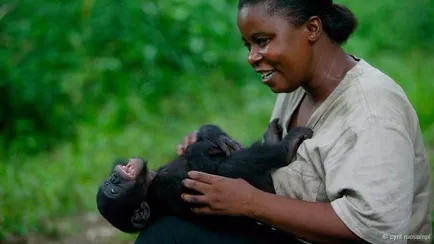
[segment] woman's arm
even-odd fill
[[[246,216],[268,224],[291,234],[305,241],[330,243],[349,242],[353,243],[360,239],[348,229],[336,214],[329,203],[312,203],[283,197],[261,191],[252,186],[244,180],[227,178],[215,175],[212,175],[201,172],[192,171],[189,174],[190,179],[185,179],[183,184],[187,187],[203,193],[201,196],[184,194],[182,196],[184,201],[197,204],[204,204],[208,206],[191,210],[200,214],[216,214],[240,216]]]
[[[304,240],[312,242],[328,242],[332,243],[347,242],[353,243],[358,240],[361,241],[342,221],[336,214],[330,203],[322,203],[308,202],[284,197],[260,191],[257,191],[245,210],[246,216],[268,224],[284,231],[292,234]]]

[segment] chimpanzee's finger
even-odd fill
[[[212,148],[208,150],[208,154],[211,155],[217,155],[222,153],[226,153],[219,148]]]
[[[241,144],[234,140],[230,139],[229,138],[229,142],[231,146],[234,150],[235,151],[239,151],[243,149],[244,148]]]
[[[225,136],[220,136],[217,141],[217,144],[220,148],[225,154],[227,157],[231,155],[231,150],[230,146],[227,142],[227,137]]]
[[[282,125],[277,122],[280,120],[277,120],[275,126],[277,130],[277,131],[282,132],[283,130],[283,129]]]
[[[188,145],[195,143],[197,139],[197,131],[194,131],[190,133],[188,137]]]
[[[189,136],[185,136],[183,139],[182,145],[184,149],[189,145]]]
[[[225,142],[226,141],[222,138],[220,138],[217,143],[220,148],[225,154],[226,156],[230,156],[231,154],[230,148],[228,146]]]
[[[184,137],[181,145],[177,145],[177,153],[178,155],[182,155],[187,147],[192,144],[196,142],[197,138],[197,131],[193,131],[188,135]]]
[[[234,140],[231,140],[233,139],[226,137],[224,137],[220,139],[220,140],[223,145],[228,148],[226,155],[226,156],[230,156],[232,153],[240,150],[243,149],[243,146]]]
[[[270,125],[274,126],[278,126],[279,124],[279,118],[276,118],[271,121]]]
[[[184,153],[185,149],[182,144],[178,144],[176,147],[176,153],[179,157],[180,156]]]

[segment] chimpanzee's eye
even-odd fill
[[[106,192],[106,195],[107,193],[109,197],[115,197],[121,193],[121,189],[118,188],[114,186],[110,186],[105,192]]]

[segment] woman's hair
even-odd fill
[[[332,0],[239,0],[238,8],[239,10],[246,5],[254,5],[259,4],[264,6],[271,15],[278,14],[286,18],[295,26],[299,26],[303,24],[312,16],[317,16],[322,20],[323,29],[332,41],[340,45],[347,41],[347,40],[356,28],[358,24],[358,22],[352,11],[346,7],[339,4],[334,4]]]

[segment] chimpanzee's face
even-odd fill
[[[132,158],[130,159],[119,159],[115,161],[113,169],[109,177],[104,183],[103,189],[105,187],[106,192],[110,197],[117,198],[122,198],[129,195],[129,199],[132,193],[137,194],[137,191],[145,192],[144,184],[146,180],[147,169],[144,165],[148,162],[141,158]]]
[[[100,212],[108,221],[118,228],[127,232],[133,231],[144,226],[150,215],[150,209],[146,202],[147,189],[151,180],[150,176],[152,172],[149,172],[146,164],[146,160],[139,158],[132,158],[130,159],[119,159],[115,161],[110,175],[103,183],[100,187],[97,194],[97,205]]]

